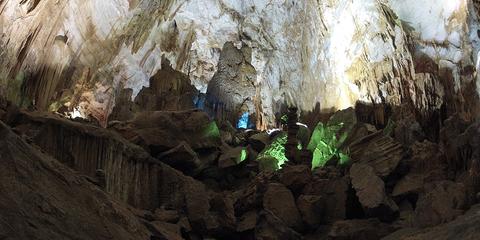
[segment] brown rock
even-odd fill
[[[459,217],[452,221],[448,223],[440,225],[435,227],[423,229],[407,228],[399,230],[383,238],[383,240],[395,240],[399,239],[406,240],[433,240],[431,239],[440,240],[458,239],[467,240],[477,240],[480,233],[480,229],[478,227],[480,223],[480,205],[475,205],[464,215]]]
[[[328,235],[328,239],[335,240],[372,240],[379,239],[393,232],[395,229],[389,225],[381,222],[377,219],[364,219],[360,220],[347,220],[335,222],[331,228]]]
[[[304,187],[303,194],[306,195],[312,195],[321,196],[325,201],[324,209],[324,213],[321,217],[321,223],[331,223],[336,221],[345,219],[346,215],[347,194],[349,187],[348,181],[344,178],[340,178],[327,179],[323,179],[315,178]]]
[[[257,215],[256,211],[250,211],[241,216],[241,217],[238,222],[237,227],[237,231],[239,232],[243,232],[249,230],[251,230],[255,228],[257,224]]]
[[[183,172],[187,174],[190,174],[200,166],[200,161],[197,155],[185,141],[182,141],[178,146],[168,151],[162,153],[158,155],[158,159],[174,168]]]
[[[422,227],[433,226],[453,220],[464,212],[466,197],[465,189],[463,184],[456,183],[449,181],[442,181],[440,182],[435,182],[427,185],[424,193],[420,195],[415,208],[415,219],[416,225]]]
[[[352,185],[356,192],[356,194],[367,215],[374,217],[378,217],[382,220],[387,221],[393,221],[398,215],[398,206],[386,195],[384,183],[375,173],[374,169],[369,165],[358,163],[354,163],[350,170],[350,176],[352,181]]]
[[[260,132],[262,133],[258,133],[251,136],[248,140],[249,143],[256,152],[261,152],[264,148],[270,144],[270,136],[265,132]]]
[[[266,211],[261,213],[259,221],[257,226],[255,229],[255,239],[267,240],[280,239],[296,240],[303,239],[301,235],[290,227],[286,226],[284,221],[269,211]]]
[[[218,162],[218,167],[224,169],[222,168],[226,168],[234,166],[238,164],[247,159],[248,152],[247,151],[244,147],[236,147],[234,148],[229,148],[224,151],[220,156]]]
[[[158,154],[176,147],[183,141],[187,142],[190,147],[196,151],[200,149],[214,149],[220,147],[221,143],[219,130],[215,122],[212,122],[207,114],[199,110],[188,110],[190,111],[167,112],[145,112],[137,115],[137,118],[129,124],[117,125],[112,127],[127,139],[134,143],[143,147],[150,152],[153,156],[157,156]]]
[[[74,171],[26,143],[0,121],[0,161],[2,165],[0,169],[0,238],[21,240],[34,239],[79,239],[92,240],[123,239],[127,240],[140,239],[144,240],[150,238],[150,233],[127,208]]]
[[[362,163],[369,165],[374,169],[376,174],[382,178],[387,176],[395,170],[398,164],[403,157],[404,153],[401,145],[390,137],[383,134],[383,131],[378,131],[352,143],[350,146],[350,156],[353,162]]]
[[[170,240],[182,240],[184,239],[181,235],[180,227],[177,225],[169,223],[159,221],[156,221],[146,224],[152,228],[154,233],[152,236]]]
[[[323,197],[312,195],[301,195],[297,200],[297,206],[301,214],[304,223],[305,223],[311,228],[316,228],[320,225],[321,221],[320,221],[324,211],[325,205]]]
[[[279,172],[279,181],[295,193],[299,193],[304,187],[307,183],[311,181],[312,177],[312,173],[310,167],[306,165],[285,165]]]
[[[180,217],[177,210],[168,210],[161,208],[157,208],[159,209],[156,209],[153,216],[155,220],[163,222],[173,223],[177,223],[180,219]]]
[[[302,224],[301,221],[301,217],[295,202],[293,195],[288,188],[281,184],[275,183],[270,183],[268,186],[263,199],[263,205],[265,210],[270,212],[284,222],[285,226],[297,228],[300,228]]]

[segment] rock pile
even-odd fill
[[[422,139],[398,137],[397,132],[387,130],[404,126],[394,124],[403,120],[391,118],[383,130],[363,121],[352,108],[338,112],[317,130],[325,131],[311,143],[319,149],[321,144],[334,143],[330,148],[333,152],[321,156],[325,158],[321,165],[316,166],[311,164],[315,154],[306,149],[290,147],[290,155],[298,157],[298,161],[288,161],[286,149],[287,139],[299,135],[280,132],[270,134],[254,130],[243,131],[224,124],[219,126],[200,110],[137,112],[132,120],[112,122],[107,129],[84,122],[77,122],[49,113],[22,111],[3,100],[0,104],[0,120],[9,126],[0,123],[0,160],[5,163],[2,172],[0,207],[4,213],[0,217],[0,236],[18,239],[30,239],[35,235],[39,239],[74,239],[71,234],[87,239],[361,239],[425,239],[436,234],[434,226],[445,223],[445,231],[453,228],[468,240],[476,234],[467,221],[477,221],[480,215],[473,210],[462,216],[468,208],[478,202],[479,165],[477,152],[479,124],[468,122],[454,115],[444,123],[438,143],[428,141],[428,136]],[[324,140],[325,136],[333,137],[336,141]],[[25,218],[25,211],[31,212],[29,218]],[[105,226],[100,228],[97,222],[103,222]],[[80,223],[84,228],[72,228]]]

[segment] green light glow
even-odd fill
[[[302,150],[303,148],[301,143],[298,143],[297,148],[298,150]]]
[[[340,147],[347,137],[347,133],[341,134],[337,139],[337,135],[342,129],[344,125],[343,123],[325,125],[320,122],[316,127],[312,135],[310,142],[306,148],[313,153],[312,164],[312,169],[325,166],[326,163],[333,158],[339,159],[339,164],[341,165],[346,164],[349,160],[348,155],[344,153],[339,149]]]
[[[242,149],[239,160],[237,163],[238,164],[246,160],[247,157],[247,153],[246,149]]]
[[[267,147],[258,155],[257,160],[259,162],[259,166],[261,170],[271,170],[275,171],[276,170],[281,169],[282,165],[288,160],[285,155],[285,145],[287,141],[287,133],[281,133],[275,138],[271,144]]]
[[[208,138],[212,137],[213,138],[219,138],[220,136],[220,132],[218,128],[216,123],[214,121],[210,123],[204,128],[202,135],[204,136],[202,137]]]

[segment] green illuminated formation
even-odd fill
[[[301,143],[298,143],[297,148],[298,150],[302,150],[303,148]]]
[[[257,160],[259,162],[259,166],[261,170],[270,170],[274,171],[280,169],[284,163],[288,160],[285,155],[285,145],[287,141],[287,133],[281,133],[274,139],[272,143],[268,146],[258,155]]]
[[[204,129],[202,133],[202,136],[206,138],[219,138],[220,136],[220,132],[218,127],[217,126],[216,122],[213,121],[207,125]]]
[[[239,160],[240,161],[236,163],[238,164],[246,160],[247,156],[247,152],[245,148],[243,149],[242,149]]]
[[[340,147],[347,137],[347,132],[340,133],[343,127],[344,127],[344,123],[332,124],[325,125],[320,122],[316,127],[313,133],[309,144],[308,145],[307,149],[313,153],[312,165],[312,169],[325,166],[326,163],[333,158],[339,159],[339,164],[346,164],[349,160],[348,154],[344,153],[339,149]]]

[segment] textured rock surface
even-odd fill
[[[398,239],[411,240],[424,240],[437,239],[441,240],[454,239],[460,239],[471,240],[478,239],[479,231],[478,225],[480,222],[480,205],[475,205],[463,216],[459,217],[453,221],[449,223],[440,225],[436,227],[423,229],[403,229],[396,232],[382,239],[385,240],[394,240]]]
[[[172,168],[152,157],[141,148],[128,142],[112,131],[84,124],[76,123],[47,114],[38,113],[34,114],[22,113],[14,125],[15,129],[28,137],[43,150],[63,163],[87,176],[95,179],[97,170],[101,169],[105,172],[106,182],[106,191],[119,200],[139,208],[152,210],[163,205],[171,206],[177,209],[185,209],[187,213],[197,212],[195,219],[200,218],[206,214],[202,210],[209,210],[208,197],[202,184]],[[186,203],[191,199],[200,202],[198,206],[192,206]]]
[[[41,109],[55,109],[64,104],[77,115],[85,117],[91,115],[104,123],[115,102],[114,97],[122,87],[132,88],[135,97],[162,65],[162,56],[169,60],[174,68],[185,73],[200,90],[204,91],[217,70],[221,49],[226,42],[251,47],[252,64],[257,73],[255,83],[260,88],[261,110],[266,116],[265,122],[274,123],[273,116],[284,102],[293,103],[305,110],[310,110],[319,102],[321,109],[352,107],[356,100],[378,103],[385,102],[396,104],[410,102],[420,110],[436,110],[444,102],[450,111],[473,108],[477,92],[475,70],[480,42],[474,29],[478,28],[477,5],[473,5],[471,0],[461,1],[408,0],[409,5],[400,0],[379,1],[375,0],[358,1],[337,0],[326,2],[211,0],[189,1],[99,1],[13,0],[0,2],[1,46],[1,92],[22,105],[34,104]]]
[[[2,165],[0,177],[0,212],[0,237],[4,239],[118,239],[148,239],[151,235],[132,213],[123,205],[111,199],[111,197],[92,184],[84,177],[79,175],[56,160],[42,153],[22,140],[0,121],[0,161]]]
[[[290,190],[281,184],[272,183],[267,186],[267,189],[264,196],[263,203],[265,210],[269,211],[273,215],[277,217],[282,221],[285,226],[297,228],[301,225],[301,218],[300,213],[295,203],[295,200]]]

